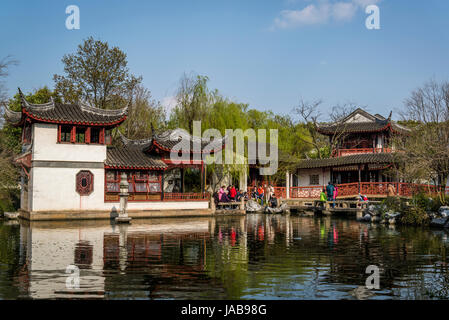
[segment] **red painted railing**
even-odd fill
[[[291,187],[290,190],[290,198],[319,198],[320,194],[324,187],[320,186],[306,186],[304,187]]]
[[[435,194],[438,192],[438,186],[421,184],[386,182],[360,182],[360,192],[359,189],[359,182],[354,183],[338,184],[337,187],[337,197],[357,196],[359,193],[368,196],[386,196],[388,185],[392,185],[396,195],[408,197],[418,193]],[[325,186],[303,186],[301,187],[290,187],[290,198],[318,199],[322,190],[325,189]],[[286,187],[274,187],[275,191],[275,196],[278,198],[282,197],[284,200],[286,197]],[[247,191],[252,195],[253,187],[248,187]],[[446,187],[445,192],[449,196],[449,187]]]
[[[423,184],[402,183],[386,182],[360,182],[362,183],[354,182],[356,183],[337,184],[337,197],[350,196],[357,196],[359,193],[368,196],[386,196],[388,185],[392,185],[396,195],[403,196],[411,196],[418,193],[435,194],[439,191],[439,186]],[[326,187],[321,186],[309,186],[305,187],[290,187],[290,198],[314,198],[318,200],[321,190]],[[446,187],[445,191],[449,196],[449,187]]]
[[[356,183],[352,183],[340,184],[337,185],[337,197],[341,196],[345,196],[358,195],[359,191],[359,186],[357,182]]]
[[[339,156],[344,156],[356,154],[376,153],[391,153],[393,149],[389,148],[354,148],[350,149],[339,149],[334,152],[334,156],[341,157]]]
[[[204,201],[209,200],[210,196],[211,195],[207,192],[201,193],[164,193],[164,200],[162,201]]]
[[[162,201],[162,194],[159,192],[149,193],[137,192],[135,193],[130,193],[128,199],[129,202],[138,202],[165,201],[163,202],[180,201],[186,202],[195,201],[209,201],[210,197],[209,193],[164,193],[164,197]],[[119,195],[118,191],[113,193],[105,193],[105,202],[119,202]]]

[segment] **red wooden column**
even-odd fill
[[[91,129],[90,127],[87,127],[85,133],[85,143],[89,144],[90,143],[90,139]]]
[[[73,143],[77,142],[76,141],[76,126],[73,126],[71,132],[71,137],[70,141]]]
[[[358,165],[358,193],[362,192],[361,191],[361,165]]]

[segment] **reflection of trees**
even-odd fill
[[[329,253],[330,263],[328,274],[322,279],[327,282],[338,283],[344,283],[352,285],[364,285],[367,276],[365,272],[367,265],[378,265],[381,270],[381,278],[380,282],[382,290],[391,289],[393,294],[399,294],[403,297],[407,296],[411,298],[420,299],[427,296],[426,292],[439,292],[434,296],[448,293],[442,288],[447,288],[447,268],[437,268],[438,260],[446,257],[446,247],[442,241],[424,229],[407,227],[394,229],[376,225],[372,226],[354,223],[349,228],[340,226],[345,222],[335,221],[335,227],[344,230],[344,236],[345,242],[337,246]],[[433,289],[436,280],[431,280],[432,277],[438,278],[439,284],[443,283],[443,278],[446,284]],[[321,245],[315,249],[324,253],[327,249]],[[427,266],[431,270],[424,270]]]
[[[29,277],[27,259],[21,259],[20,250],[20,225],[6,225],[0,222],[0,299],[14,299],[27,293],[28,289]]]
[[[235,299],[239,298],[246,287],[248,262],[246,233],[245,230],[244,217],[219,217],[217,221],[214,234],[216,241],[211,242],[206,257],[205,269],[210,277],[218,280],[224,288],[226,292],[223,298],[228,299]]]

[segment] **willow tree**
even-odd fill
[[[169,124],[173,127],[178,127],[186,129],[189,133],[193,133],[193,121],[197,121],[205,119],[212,100],[212,94],[207,86],[208,77],[199,75],[192,74],[190,75],[184,74],[180,80],[176,95],[176,105],[172,111]]]

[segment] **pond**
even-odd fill
[[[447,299],[449,295],[448,261],[446,256],[449,246],[448,232],[419,228],[372,225],[346,219],[254,214],[209,218],[179,218],[133,220],[130,225],[116,225],[108,221],[34,222],[0,222],[0,299],[28,299],[57,298],[96,299]],[[366,272],[368,265],[378,266],[380,272],[379,289],[366,289],[365,283],[370,274]]]

